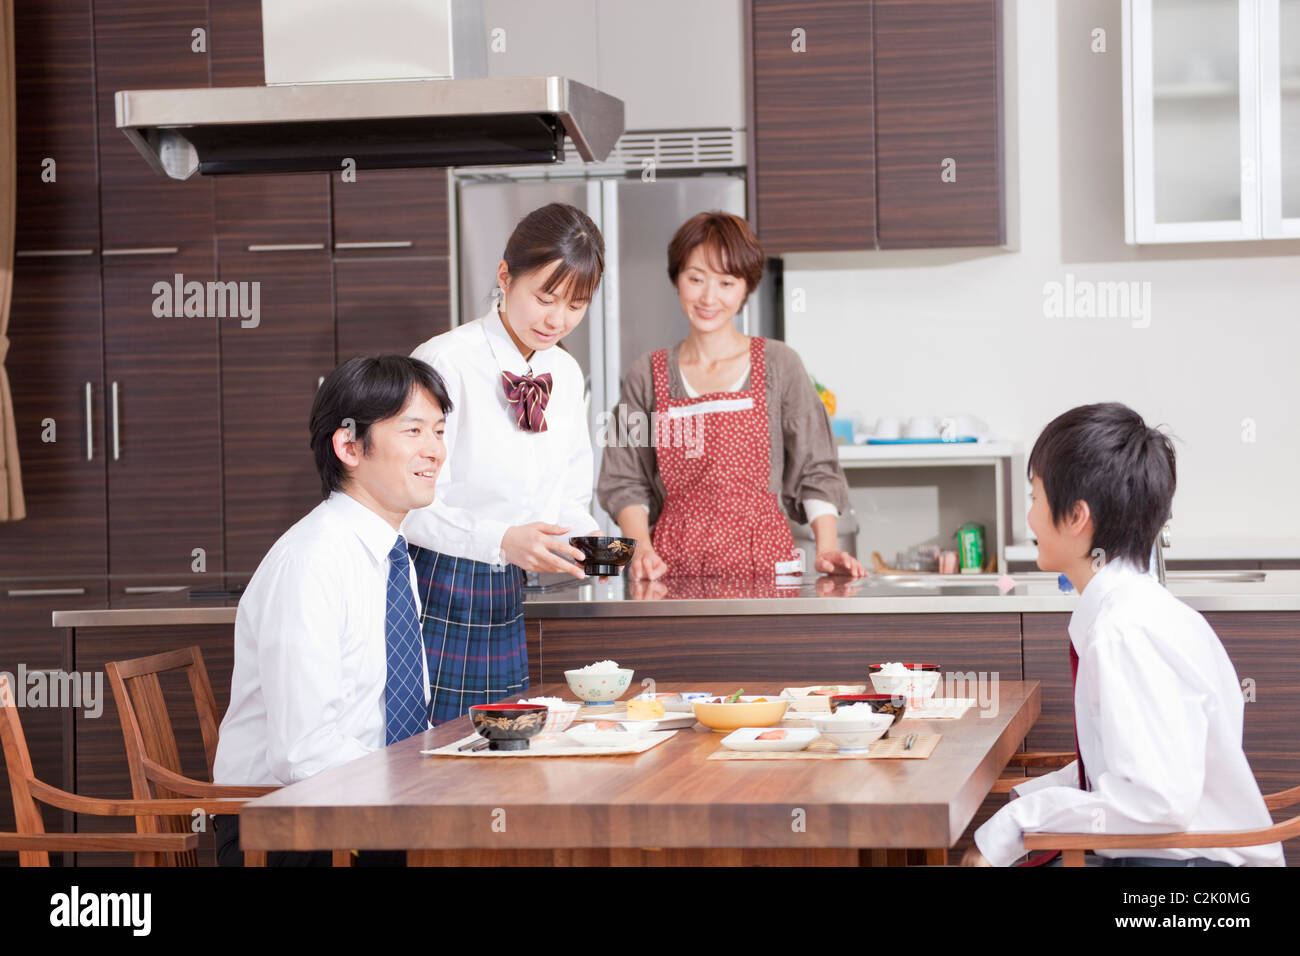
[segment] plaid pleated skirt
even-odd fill
[[[522,602],[524,572],[513,564],[497,570],[485,563],[410,546],[422,607],[421,624],[431,686],[430,718],[435,724],[463,716],[473,704],[488,703],[525,692],[529,686],[527,653]]]

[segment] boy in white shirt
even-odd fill
[[[1145,571],[1158,533],[1168,519],[1176,481],[1174,449],[1169,438],[1122,404],[1110,403],[1073,408],[1048,424],[1034,445],[1028,467],[1034,498],[1027,520],[1037,538],[1039,568],[1065,573],[1081,596],[1068,626],[1073,667],[1077,667],[1074,702],[1078,760],[1014,788],[1012,800],[979,829],[961,864],[1008,866],[1024,855],[1022,834],[1027,831],[1103,833],[1217,832],[1266,828],[1273,824],[1242,748],[1243,696],[1236,672],[1219,640],[1202,615],[1178,600]],[[1088,866],[1283,866],[1281,844],[1230,848],[1099,850]],[[1020,865],[1059,865],[1060,859],[1043,853]]]

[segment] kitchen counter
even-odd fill
[[[1039,572],[1013,575],[1016,586],[1002,594],[993,575],[959,575],[934,578],[875,575],[856,583],[822,577],[789,586],[754,582],[734,583],[705,579],[686,579],[667,583],[635,584],[622,577],[606,581],[577,581],[525,592],[525,615],[527,619],[829,614],[1070,613],[1077,602],[1077,594],[1060,592],[1055,575]],[[195,597],[185,588],[170,592],[110,599],[108,607],[54,611],[52,623],[55,628],[233,624],[238,596]],[[1232,572],[1169,572],[1169,590],[1197,611],[1300,611],[1300,571]]]

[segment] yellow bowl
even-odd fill
[[[697,720],[715,732],[728,733],[743,727],[768,727],[779,723],[783,718],[790,701],[773,696],[756,703],[753,697],[742,697],[737,703],[724,703],[695,701],[691,704]]]

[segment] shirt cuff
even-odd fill
[[[1078,772],[1076,760],[1063,767],[1049,773],[1026,779],[1025,783],[1018,784],[1012,788],[1017,797],[1023,797],[1038,790],[1053,786],[1071,787],[1078,790]]]
[[[980,852],[991,865],[1002,867],[1009,866],[1026,853],[1023,844],[1023,835],[1010,805],[1001,809],[975,832],[973,839]]]
[[[839,512],[835,505],[823,499],[809,498],[801,502],[808,522],[810,526],[814,520],[825,515],[838,516]]]
[[[505,522],[491,519],[480,519],[472,558],[502,569],[507,563],[501,548],[503,537],[509,527]]]

